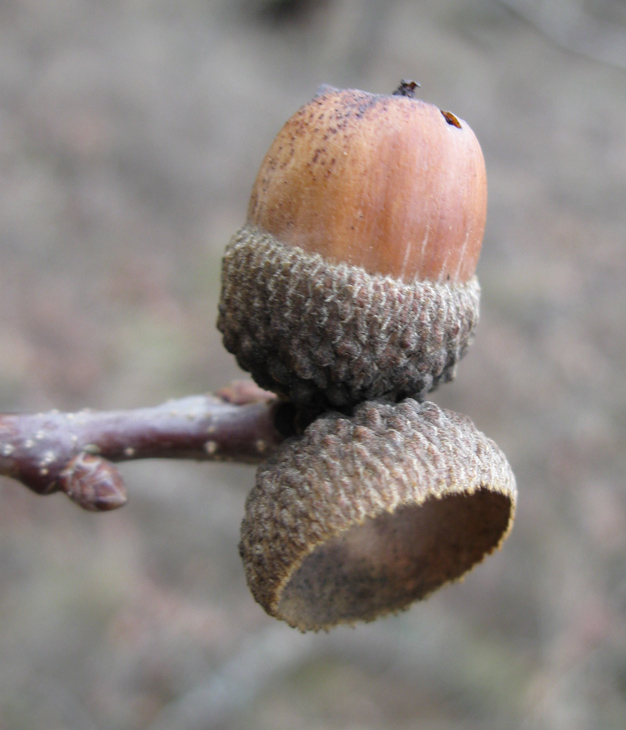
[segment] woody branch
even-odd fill
[[[17,480],[36,493],[47,494],[62,491],[83,508],[93,511],[104,511],[122,506],[127,500],[125,484],[113,462],[150,458],[188,459],[199,461],[228,461],[253,464],[262,462],[284,439],[276,426],[280,405],[275,397],[250,382],[237,382],[211,395],[197,395],[169,401],[158,406],[133,410],[107,411],[84,410],[73,413],[50,412],[33,414],[0,414],[0,474]]]

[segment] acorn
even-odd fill
[[[269,614],[303,631],[328,629],[335,625],[366,621],[407,608],[447,583],[458,580],[501,545],[512,527],[517,495],[514,475],[502,451],[464,416],[442,409],[432,403],[407,399],[398,404],[373,400],[357,406],[352,416],[330,411],[309,425],[302,435],[286,442],[258,471],[255,485],[248,497],[241,532],[240,551],[252,594]]]
[[[246,222],[228,245],[223,263],[218,325],[226,347],[261,386],[299,404],[323,410],[329,406],[346,410],[365,400],[384,398],[397,401],[408,396],[422,399],[440,383],[453,379],[457,362],[465,353],[478,322],[480,289],[475,275],[486,219],[486,173],[480,145],[466,122],[414,97],[414,82],[402,82],[396,94],[384,95],[326,87],[287,121],[265,156],[253,188]]]

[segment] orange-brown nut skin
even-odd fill
[[[473,275],[480,251],[486,218],[487,190],[485,166],[479,143],[467,123],[423,101],[405,96],[369,94],[363,91],[327,89],[293,115],[278,134],[262,164],[254,186],[248,210],[248,224],[276,237],[280,241],[320,255],[332,262],[360,266],[371,274],[387,275],[408,283],[423,279],[464,283]]]

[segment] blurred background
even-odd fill
[[[481,326],[456,381],[432,395],[439,404],[467,414],[506,452],[518,477],[519,507],[514,532],[503,548],[466,578],[398,616],[321,635],[303,635],[266,616],[249,595],[237,551],[239,525],[254,469],[212,464],[145,462],[123,465],[132,501],[116,514],[83,514],[62,495],[42,499],[5,479],[0,488],[0,730],[412,730],[581,730],[626,728],[626,328],[626,4],[621,0],[384,0],[0,0],[0,410],[27,410],[137,407],[216,388],[241,375],[215,332],[220,257],[230,235],[242,224],[255,172],[276,131],[323,83],[390,93],[404,77],[421,81],[421,97],[468,120],[483,145],[490,185],[489,215],[479,274],[483,289]]]

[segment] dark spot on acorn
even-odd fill
[[[450,112],[444,111],[442,110],[441,112],[444,117],[449,125],[453,126],[460,129],[463,127],[460,122],[456,116]]]

